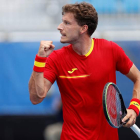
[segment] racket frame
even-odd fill
[[[122,116],[121,118],[123,118],[127,113],[125,105],[121,94],[119,89],[116,84],[115,84],[112,82],[108,82],[105,86],[103,92],[103,108],[105,116],[109,124],[114,128],[120,128],[123,124],[122,122],[119,126],[115,126],[111,121],[110,117],[108,113],[106,101],[107,91],[109,86],[111,85],[115,88],[118,93],[119,97],[121,101],[120,100],[121,104]]]

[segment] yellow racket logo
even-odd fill
[[[68,71],[69,74],[72,74],[75,70],[79,70],[77,68],[73,68],[72,71]]]

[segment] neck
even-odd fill
[[[89,37],[83,37],[85,38],[81,39],[75,43],[72,44],[72,47],[75,52],[80,55],[84,55],[88,53],[91,47],[92,41],[93,40]]]

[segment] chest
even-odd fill
[[[78,58],[75,56],[68,55],[64,57],[60,64],[59,65],[58,78],[62,80],[67,79],[69,81],[77,80],[75,81],[77,82],[83,82],[87,83],[92,84],[101,80],[105,77],[113,70],[114,70],[114,66],[113,61],[110,57],[102,54],[103,53],[98,53],[98,55],[95,53],[86,58],[82,59],[83,58]]]

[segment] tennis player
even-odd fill
[[[91,38],[91,36],[94,32],[97,26],[98,22],[98,15],[95,9],[92,5],[88,3],[82,2],[83,3],[69,4],[63,6],[62,11],[62,23],[57,27],[61,34],[60,43],[69,43],[69,45],[65,46],[58,50],[54,50],[54,46],[52,41],[41,41],[38,53],[36,55],[32,74],[30,79],[29,84],[30,99],[33,104],[37,104],[43,101],[47,94],[47,93],[54,82],[56,80],[60,91],[63,105],[63,117],[64,121],[61,136],[61,140],[118,140],[118,133],[117,129],[111,127],[107,122],[104,115],[102,104],[102,94],[104,86],[107,82],[112,82],[116,83],[116,71],[120,71],[121,73],[125,75],[134,82],[134,89],[132,95],[132,100],[130,101],[130,105],[127,111],[127,115],[125,117],[122,121],[124,122],[128,119],[130,120],[123,126],[130,127],[136,122],[136,118],[139,114],[140,98],[140,72],[133,63],[128,57],[125,53],[122,48],[112,41],[108,41],[104,39]]]

